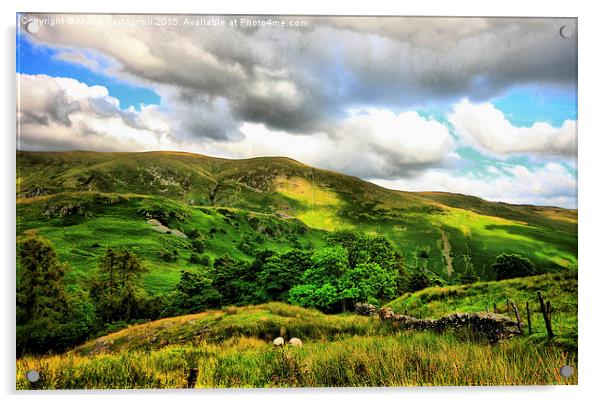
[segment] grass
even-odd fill
[[[26,371],[32,369],[40,371],[41,379],[34,387],[46,389],[145,388],[186,388],[190,369],[198,368],[196,387],[292,387],[361,386],[473,385],[577,384],[577,374],[566,380],[559,376],[558,369],[567,364],[577,367],[576,356],[553,345],[540,345],[527,338],[517,338],[493,345],[469,339],[453,333],[409,332],[394,332],[376,319],[349,315],[325,315],[315,311],[278,303],[230,309],[163,320],[128,328],[62,355],[22,358],[17,361],[17,389],[27,389],[33,387],[25,378]],[[271,345],[271,339],[280,335],[302,338],[304,345],[300,348],[291,347],[276,348]],[[99,343],[112,345],[111,349],[92,351],[91,346]],[[194,329],[205,329],[203,337],[194,336]],[[147,341],[141,342],[142,334]]]
[[[221,342],[234,336],[250,336],[259,338],[267,342],[278,336],[309,338],[313,340],[334,340],[340,337],[351,335],[368,335],[385,334],[388,330],[382,327],[377,319],[352,315],[325,315],[316,310],[307,309],[282,303],[273,302],[267,304],[243,307],[229,307],[222,310],[214,310],[195,314],[163,319],[130,327],[89,342],[77,348],[77,352],[84,354],[100,351],[121,352],[119,351],[145,350],[182,343],[213,342]]]
[[[143,286],[150,293],[163,293],[171,291],[179,280],[180,272],[185,269],[198,270],[199,266],[189,262],[191,251],[191,239],[180,238],[173,234],[165,234],[155,231],[141,211],[163,211],[180,218],[171,219],[170,227],[186,232],[197,228],[206,244],[206,251],[213,259],[227,254],[238,260],[251,260],[252,249],[241,250],[242,239],[254,242],[255,248],[264,248],[280,251],[292,249],[292,239],[296,238],[300,245],[314,244],[319,246],[323,237],[322,231],[310,229],[304,230],[299,222],[271,214],[248,212],[244,210],[189,206],[167,198],[154,196],[110,194],[91,192],[73,193],[65,193],[26,199],[17,205],[17,236],[34,232],[51,240],[61,260],[69,263],[70,269],[67,279],[68,283],[85,286],[96,272],[99,260],[105,252],[107,247],[128,248],[140,257],[149,271],[143,278]],[[161,252],[169,249],[178,251],[177,261],[167,262],[161,259]],[[83,211],[60,216],[60,208],[66,206],[79,206]],[[252,225],[257,221],[266,232],[262,234]]]
[[[558,376],[558,368],[568,363],[576,368],[577,316],[577,211],[550,207],[522,206],[488,202],[475,197],[442,193],[412,193],[388,190],[356,178],[324,170],[315,169],[283,157],[230,160],[185,153],[165,152],[133,153],[75,152],[53,153],[17,152],[17,237],[36,232],[52,241],[61,260],[68,263],[68,288],[87,287],[107,247],[126,247],[138,255],[149,270],[142,282],[147,293],[167,293],[179,282],[180,271],[202,269],[190,262],[192,240],[153,230],[146,220],[159,214],[165,226],[187,233],[197,229],[205,245],[205,251],[212,259],[227,254],[238,260],[249,260],[257,248],[283,252],[295,247],[321,247],[325,231],[348,227],[388,237],[403,255],[407,266],[426,265],[427,269],[452,283],[464,272],[462,255],[470,253],[481,280],[493,280],[491,264],[501,252],[519,253],[531,259],[545,275],[505,281],[433,288],[404,295],[389,304],[397,311],[423,317],[439,317],[454,312],[479,312],[496,303],[504,314],[506,297],[516,302],[525,318],[524,303],[528,300],[533,308],[533,335],[490,345],[451,333],[397,332],[375,319],[346,314],[332,315],[279,303],[225,309],[165,319],[129,327],[87,343],[65,354],[17,359],[17,388],[32,388],[23,376],[27,369],[41,370],[40,388],[149,388],[186,386],[190,368],[199,368],[197,387],[469,385],[560,384],[577,382],[577,374],[566,381]],[[555,342],[547,343],[534,295],[539,289],[551,303]],[[305,347],[274,349],[269,342],[276,336],[301,337]],[[427,247],[430,253],[422,262],[415,259],[416,250]],[[176,261],[164,261],[161,256],[166,250],[177,251]],[[448,276],[447,255],[452,260],[453,270]]]
[[[555,341],[568,349],[576,351],[578,330],[577,315],[577,276],[575,272],[566,272],[500,281],[486,282],[480,282],[468,285],[429,288],[415,293],[408,293],[387,304],[396,312],[403,313],[419,317],[430,317],[437,318],[455,312],[484,312],[487,306],[492,313],[494,302],[501,313],[514,317],[513,311],[507,312],[507,299],[515,302],[526,328],[526,302],[530,302],[533,334],[531,338],[536,341],[543,341],[547,336],[544,320],[541,314],[536,295],[537,291],[541,291],[545,300],[550,301],[553,309],[552,316],[552,324],[556,337]]]
[[[531,259],[542,272],[554,272],[577,264],[577,211],[548,207],[522,206],[488,202],[475,197],[442,193],[413,193],[388,190],[356,178],[310,167],[287,158],[275,157],[229,160],[187,153],[165,152],[128,153],[77,152],[17,152],[17,233],[35,229],[58,246],[60,258],[72,266],[72,281],[83,284],[94,272],[100,252],[90,245],[130,247],[143,257],[151,270],[144,280],[145,289],[153,293],[165,293],[175,285],[182,268],[195,269],[188,262],[190,251],[185,240],[155,233],[137,212],[141,207],[158,206],[188,217],[172,224],[179,230],[199,229],[207,240],[208,252],[213,258],[226,254],[241,260],[250,259],[249,248],[241,248],[240,238],[258,243],[257,247],[285,251],[293,246],[292,236],[287,239],[280,230],[270,235],[259,234],[243,218],[258,214],[268,218],[270,229],[287,227],[291,217],[301,220],[309,229],[306,233],[296,235],[301,245],[319,245],[324,231],[348,227],[386,235],[404,255],[407,263],[413,266],[415,251],[428,246],[432,252],[424,262],[429,270],[451,283],[464,272],[462,254],[471,253],[478,274],[484,281],[495,278],[490,268],[497,255],[503,252],[519,253]],[[57,218],[44,213],[54,205],[63,206],[80,202],[91,208],[88,215]],[[181,253],[178,262],[163,262],[157,256],[166,243]],[[450,278],[443,246],[441,230],[449,240],[453,270]],[[223,206],[239,212],[234,219],[225,218],[216,211]],[[90,202],[91,195],[117,200],[105,205]]]

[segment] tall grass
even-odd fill
[[[567,364],[577,367],[574,357],[554,347],[539,347],[525,339],[517,339],[494,345],[484,344],[461,339],[451,334],[415,333],[403,333],[389,336],[353,336],[329,342],[306,342],[303,348],[290,347],[275,348],[268,342],[252,337],[237,337],[218,343],[202,343],[195,345],[171,346],[149,352],[133,351],[87,356],[79,356],[73,353],[43,358],[25,358],[17,361],[17,389],[27,389],[33,386],[25,378],[26,370],[33,369],[40,371],[41,379],[34,387],[48,389],[143,388],[186,388],[190,368],[198,368],[196,387],[312,387],[335,386],[407,386],[430,385],[522,385],[577,384],[577,373],[567,380],[560,377],[558,369]]]
[[[388,304],[395,312],[406,313],[413,316],[438,318],[456,312],[484,312],[486,307],[492,312],[494,302],[501,313],[514,318],[514,311],[507,312],[506,298],[516,303],[526,329],[527,315],[525,301],[530,303],[533,334],[532,339],[543,341],[547,336],[544,322],[536,295],[536,291],[541,291],[545,299],[551,301],[552,311],[552,325],[555,335],[555,342],[560,343],[567,349],[577,351],[577,332],[578,328],[577,319],[578,306],[577,295],[577,273],[573,271],[567,271],[562,273],[550,274],[492,282],[479,282],[467,285],[440,287],[431,287],[415,293],[407,293]]]

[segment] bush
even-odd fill
[[[434,285],[433,280],[427,276],[427,274],[423,271],[414,272],[410,277],[408,281],[408,290],[412,292],[418,291],[430,287]]]
[[[190,259],[190,263],[197,264],[201,264],[201,259],[200,255],[196,254],[197,253],[192,253]]]
[[[185,233],[189,238],[194,239],[198,238],[202,235],[201,234],[199,230],[195,228],[196,229],[189,230],[191,231],[186,231]]]
[[[159,252],[159,256],[163,261],[168,262],[173,262],[177,261],[178,257],[178,253],[176,249],[172,250],[163,250]]]
[[[492,270],[496,274],[496,278],[500,280],[513,278],[530,276],[535,274],[535,266],[530,260],[518,254],[509,254],[503,253],[497,257],[495,262],[492,266]]]
[[[203,240],[199,239],[194,239],[191,243],[191,247],[193,250],[194,251],[198,253],[204,253],[206,248],[205,243]]]

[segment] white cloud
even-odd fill
[[[370,180],[373,182],[386,188],[410,191],[444,191],[478,196],[491,201],[502,201],[515,204],[527,204],[557,206],[571,208],[576,208],[577,198],[576,178],[564,166],[557,163],[548,163],[540,167],[529,168],[522,165],[512,166],[490,167],[486,169],[490,175],[477,175],[473,173],[461,176],[455,175],[451,171],[433,169],[426,171],[415,177],[392,180]]]
[[[62,150],[69,149],[134,151],[171,148],[177,147],[169,135],[170,128],[165,118],[156,105],[143,106],[139,112],[135,108],[121,109],[118,100],[110,96],[106,86],[89,86],[74,79],[36,75],[19,74],[18,110],[17,115],[19,121],[18,134],[18,144],[20,149],[38,150]]]
[[[575,120],[566,120],[561,127],[554,127],[546,122],[535,122],[531,127],[521,127],[513,125],[504,115],[502,111],[496,109],[494,105],[490,103],[475,104],[465,99],[455,105],[453,111],[448,117],[449,122],[453,124],[457,133],[470,145],[485,153],[505,156],[511,154],[525,154],[529,153],[547,155],[576,156],[577,137],[576,124]]]
[[[385,178],[396,177],[426,166],[442,164],[453,157],[453,140],[445,125],[434,120],[422,117],[415,112],[404,112],[397,114],[385,109],[369,109],[367,110],[353,110],[337,127],[334,135],[316,133],[306,136],[295,135],[284,132],[271,130],[260,124],[245,123],[241,128],[244,138],[234,142],[221,142],[217,141],[206,143],[206,150],[210,153],[241,158],[270,155],[287,156],[315,166],[364,177]]]
[[[309,21],[309,27],[301,29],[245,28],[231,26],[194,29],[182,25],[169,27],[133,24],[138,20],[147,20],[147,16],[87,15],[88,25],[67,24],[41,28],[35,35],[23,34],[36,44],[50,46],[59,52],[57,58],[103,71],[109,75],[151,87],[164,99],[165,86],[178,93],[167,105],[184,104],[173,109],[205,110],[204,115],[212,115],[213,97],[225,99],[229,113],[223,127],[210,127],[207,131],[186,129],[199,127],[186,121],[194,116],[173,114],[172,119],[182,120],[183,137],[231,138],[231,128],[247,122],[262,123],[271,129],[306,134],[328,130],[348,108],[358,105],[395,105],[406,108],[452,102],[467,94],[473,99],[486,99],[510,87],[523,84],[555,85],[574,89],[577,47],[575,39],[562,39],[558,33],[559,26],[576,24],[572,19],[457,18],[401,17],[383,19],[378,17],[302,17]],[[24,17],[46,17],[32,14]],[[240,17],[221,17],[226,20]]]

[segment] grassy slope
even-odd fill
[[[554,346],[538,347],[528,339],[514,339],[495,345],[469,340],[450,333],[440,334],[425,332],[393,332],[377,319],[348,315],[329,315],[280,303],[271,303],[261,305],[215,311],[161,320],[131,327],[88,343],[70,352],[61,355],[41,357],[25,357],[17,361],[17,389],[31,387],[24,377],[26,370],[37,369],[43,376],[37,387],[42,388],[153,388],[185,387],[190,368],[199,368],[196,387],[366,386],[560,384],[577,382],[576,375],[567,380],[559,378],[557,368],[568,363],[576,367],[576,357]],[[302,338],[303,348],[286,347],[281,349],[272,348],[270,340],[279,335]]]
[[[542,340],[546,337],[545,325],[536,295],[537,291],[541,291],[545,300],[550,302],[553,309],[552,316],[552,323],[557,342],[561,343],[567,348],[576,350],[578,329],[577,320],[577,275],[573,272],[568,272],[491,282],[481,282],[468,285],[445,287],[432,287],[413,293],[408,293],[387,304],[396,312],[421,317],[432,317],[437,318],[455,312],[483,312],[487,308],[492,312],[494,302],[501,313],[508,314],[506,299],[516,303],[526,328],[527,316],[525,303],[529,302],[531,311],[533,331],[533,339]],[[514,317],[513,310],[508,316]]]
[[[250,257],[239,249],[238,238],[247,243],[258,235],[243,219],[227,219],[214,208],[226,206],[244,214],[268,214],[273,227],[291,227],[289,217],[297,217],[311,229],[307,233],[295,235],[302,244],[319,244],[322,231],[353,226],[370,233],[382,233],[389,237],[404,254],[409,265],[415,264],[413,254],[419,248],[427,246],[432,250],[426,263],[429,269],[446,279],[448,271],[443,244],[443,230],[451,248],[452,276],[464,271],[461,257],[470,249],[477,272],[483,280],[493,279],[489,266],[500,252],[517,252],[530,257],[543,272],[577,264],[577,217],[575,211],[552,208],[512,205],[488,202],[473,197],[440,193],[413,193],[388,190],[356,178],[310,167],[287,158],[269,157],[244,160],[228,160],[193,154],[168,152],[126,153],[100,153],[77,151],[57,153],[17,152],[17,235],[36,230],[56,243],[62,259],[68,261],[73,269],[72,277],[84,280],[90,275],[106,245],[131,246],[147,261],[151,270],[144,282],[150,291],[162,292],[172,287],[181,268],[188,266],[188,241],[154,231],[137,212],[142,205],[150,203],[186,213],[188,218],[174,224],[176,229],[198,228],[208,240],[208,253],[215,257],[225,253],[241,259]],[[83,217],[54,218],[44,214],[54,204],[64,205],[94,198],[97,193],[126,195],[121,201],[109,206],[91,206]],[[291,247],[292,239],[266,235],[259,246],[283,250]],[[158,251],[166,247],[181,251],[179,262],[165,263],[158,258]],[[220,231],[210,236],[210,228]]]

